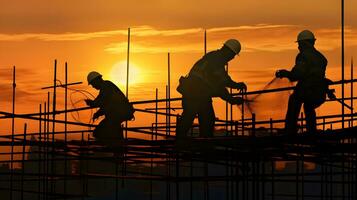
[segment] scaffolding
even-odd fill
[[[93,124],[68,120],[68,114],[92,109],[87,107],[68,109],[68,88],[82,83],[68,83],[67,62],[65,66],[65,80],[63,84],[57,81],[57,62],[54,63],[54,72],[53,85],[41,89],[49,90],[45,104],[40,104],[38,113],[15,114],[16,81],[15,66],[13,72],[12,113],[0,111],[0,119],[11,119],[11,134],[0,137],[0,147],[6,147],[9,151],[0,153],[10,159],[0,161],[0,189],[1,199],[36,199],[40,200],[59,199],[162,199],[172,200],[189,199],[263,200],[338,199],[357,199],[357,129],[354,125],[356,114],[353,110],[354,95],[352,86],[357,80],[353,76],[353,60],[351,60],[351,80],[345,80],[344,35],[344,1],[341,0],[341,81],[332,83],[342,87],[342,98],[333,100],[342,104],[341,114],[317,116],[318,126],[321,131],[316,134],[305,134],[304,115],[300,119],[300,130],[298,135],[284,135],[279,127],[285,121],[281,119],[257,120],[254,112],[246,119],[243,106],[240,120],[233,120],[232,106],[226,103],[226,115],[224,120],[216,120],[215,126],[223,131],[210,138],[197,137],[196,125],[192,127],[191,135],[179,149],[175,137],[176,120],[179,116],[171,112],[171,103],[182,98],[171,98],[170,67],[170,53],[168,53],[168,76],[165,99],[158,99],[158,89],[156,89],[156,99],[132,102],[134,106],[143,105],[145,109],[136,108],[136,113],[146,113],[152,115],[155,122],[146,126],[130,126],[125,122],[125,138],[123,144],[125,152],[123,157],[114,157],[112,150],[98,143],[90,137]],[[23,133],[15,133],[15,119],[23,119],[38,122],[38,131],[29,133],[25,122]],[[292,87],[232,94],[236,96],[245,96],[268,93],[275,93],[292,90]],[[56,109],[57,92],[59,88],[64,89],[64,110]],[[126,95],[128,97],[129,74],[130,28],[128,34]],[[204,53],[207,52],[207,35],[204,31]],[[350,84],[350,97],[345,97],[345,87]],[[345,113],[345,106],[352,108],[350,113]],[[76,130],[68,130],[68,126],[76,126]],[[58,132],[58,125],[63,125],[63,130]],[[69,140],[71,136],[81,139]],[[286,165],[283,170],[279,165]],[[60,120],[59,116],[63,116],[64,120]],[[162,115],[165,120],[159,120]],[[350,105],[345,104],[350,100]]]
[[[15,67],[13,73],[13,113],[0,111],[1,119],[12,119],[11,135],[1,137],[0,146],[7,147],[11,151],[0,154],[10,156],[10,160],[2,160],[0,191],[7,191],[10,199],[88,199],[113,194],[109,199],[129,198],[124,194],[128,187],[136,193],[143,193],[142,199],[251,199],[255,200],[266,199],[356,199],[357,190],[357,142],[356,129],[353,122],[356,115],[352,109],[350,114],[327,115],[317,117],[320,133],[312,135],[305,134],[304,115],[300,120],[300,134],[294,136],[281,134],[282,130],[277,126],[285,121],[281,119],[257,120],[254,113],[247,119],[243,114],[240,120],[233,120],[232,111],[228,112],[228,106],[225,120],[216,120],[216,127],[223,131],[210,138],[202,138],[195,135],[197,125],[193,125],[190,138],[186,140],[183,147],[178,148],[175,139],[175,131],[176,121],[179,115],[171,113],[171,102],[181,100],[181,98],[171,98],[167,87],[167,98],[159,99],[156,88],[156,99],[132,102],[134,106],[143,105],[146,109],[136,109],[136,111],[154,115],[155,122],[147,126],[125,126],[126,137],[123,143],[125,154],[122,158],[113,157],[113,151],[90,138],[91,130],[95,125],[88,123],[69,121],[67,115],[72,112],[82,112],[93,108],[86,107],[67,109],[68,88],[82,83],[78,82],[67,83],[67,62],[65,66],[65,83],[57,83],[57,64],[55,60],[53,85],[42,89],[53,91],[47,93],[47,100],[43,105],[39,105],[39,113],[15,114],[15,90],[16,86]],[[19,118],[38,122],[38,132],[27,133],[27,125],[24,123],[24,133],[14,133],[14,121]],[[294,87],[288,87],[232,94],[236,96],[243,96],[286,91],[294,89]],[[65,90],[64,96],[65,110],[56,110],[57,91],[60,87]],[[336,81],[332,85],[350,84],[351,89],[356,81],[352,75],[350,80]],[[352,107],[354,98],[352,88],[351,96],[342,100],[350,100]],[[64,124],[64,131],[58,131],[55,127]],[[278,168],[280,162],[286,165],[284,171]],[[340,123],[347,124],[344,128],[334,128],[334,124],[342,127]],[[75,130],[68,130],[67,125],[79,127]],[[166,118],[162,121],[158,120],[160,115]],[[69,140],[73,136],[81,139]],[[60,120],[58,116],[63,116],[64,120]]]

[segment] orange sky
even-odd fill
[[[297,50],[295,41],[297,33],[304,29],[310,29],[315,32],[317,39],[317,47],[325,54],[329,61],[327,76],[334,80],[340,80],[340,3],[335,0],[316,0],[284,1],[280,0],[250,1],[224,0],[219,1],[207,0],[186,1],[178,0],[150,0],[128,1],[108,0],[104,1],[94,0],[79,0],[73,1],[53,0],[49,1],[41,0],[22,1],[18,0],[0,0],[0,86],[2,90],[0,97],[0,110],[11,112],[11,73],[13,64],[17,69],[17,113],[37,112],[39,103],[44,103],[47,93],[39,88],[52,84],[54,59],[58,60],[59,79],[63,80],[64,62],[69,62],[69,82],[85,81],[87,73],[92,70],[100,71],[104,77],[118,83],[124,81],[122,76],[114,76],[113,73],[125,73],[125,69],[113,69],[114,65],[125,66],[127,38],[127,28],[131,26],[131,67],[136,67],[135,84],[130,84],[129,95],[131,100],[153,99],[155,88],[159,88],[161,98],[165,97],[165,87],[167,75],[167,52],[171,52],[172,97],[180,96],[175,90],[178,78],[187,73],[195,61],[203,55],[203,30],[207,29],[208,50],[218,49],[227,38],[238,38],[243,46],[242,53],[229,64],[232,78],[247,83],[250,90],[260,89],[273,78],[274,71],[280,68],[289,68],[293,65]],[[350,77],[349,70],[349,60],[357,51],[356,13],[357,1],[348,0],[346,4],[346,77]],[[320,114],[332,114],[340,111],[340,104],[329,103],[318,110]],[[224,103],[220,100],[215,100],[216,112],[219,119],[224,117]],[[260,102],[257,115],[273,112],[267,105],[272,103]],[[284,102],[279,102],[280,109],[275,110],[277,117],[283,117],[286,109]],[[145,116],[137,115],[137,124],[148,124]],[[8,133],[10,125],[3,120],[1,133]],[[17,124],[16,131],[21,133],[23,125],[21,119]],[[76,88],[85,89],[95,93],[91,88],[84,84]],[[37,124],[29,124],[30,130],[37,130]],[[72,98],[77,100],[84,97],[76,94]],[[239,110],[235,108],[235,119],[239,117]],[[64,108],[59,98],[59,109]],[[123,90],[126,86],[120,85]]]

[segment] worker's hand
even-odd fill
[[[334,95],[335,91],[334,89],[328,89],[327,94],[328,98],[332,100],[335,100],[336,98],[335,93]]]
[[[92,107],[93,105],[93,100],[87,99],[84,100],[88,106]]]
[[[232,97],[229,101],[230,104],[235,105],[239,105],[243,104],[244,101],[243,98],[239,97]]]
[[[288,77],[288,75],[290,72],[284,69],[282,69],[277,71],[276,71],[275,75],[277,78],[281,78]]]
[[[242,92],[246,92],[247,91],[247,87],[245,83],[243,82],[238,82],[236,88],[237,89],[241,91]]]
[[[93,120],[94,121],[102,115],[98,112],[97,112],[95,113],[94,113],[92,118]]]

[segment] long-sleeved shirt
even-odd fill
[[[324,83],[325,74],[327,63],[327,59],[318,51],[313,47],[304,50],[298,54],[295,61],[295,65],[292,69],[288,77],[292,81],[298,81],[297,88],[307,88],[312,87],[319,86]]]
[[[227,62],[219,49],[215,51],[212,51],[203,56],[201,59],[196,62],[192,68],[189,73],[189,77],[195,77],[202,81],[206,86],[210,92],[210,96],[219,96],[224,99],[228,99],[227,95],[229,95],[225,87],[233,87],[231,88],[237,87],[237,83],[232,80],[225,69]]]
[[[100,89],[99,95],[97,96],[93,102],[92,106],[95,107],[99,107],[99,112],[105,115],[107,119],[108,118],[113,119],[122,119],[123,115],[125,115],[129,108],[129,102],[128,100],[120,89],[114,84],[110,81],[105,80],[104,83]]]
[[[288,75],[289,81],[298,81],[296,88],[296,91],[299,96],[307,101],[318,102],[323,102],[326,96],[326,87],[325,74],[327,63],[327,59],[318,51],[313,47],[304,49],[304,50],[298,54],[296,58],[295,65],[292,69]]]

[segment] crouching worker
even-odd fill
[[[246,91],[247,87],[243,82],[236,82],[232,80],[225,69],[226,64],[233,59],[241,51],[241,46],[238,40],[230,39],[225,42],[221,49],[207,53],[199,60],[194,64],[187,77],[181,77],[179,86],[178,86],[177,91],[182,94],[182,102],[183,112],[181,117],[177,122],[176,134],[178,142],[187,136],[187,134],[192,125],[196,115],[198,115],[199,125],[199,133],[201,137],[209,137],[213,136],[215,120],[215,115],[212,103],[212,97],[219,97],[228,102],[237,105],[243,103],[243,99],[239,97],[233,97],[226,88],[227,87]]]
[[[97,120],[96,119],[104,114],[105,118],[97,125],[93,132],[93,135],[97,141],[110,148],[117,154],[121,155],[123,152],[123,142],[124,138],[121,123],[127,120],[130,120],[134,118],[134,109],[126,97],[120,89],[114,84],[110,81],[102,79],[102,75],[97,72],[93,71],[87,75],[88,84],[97,90],[99,90],[99,94],[94,100],[86,99],[85,101],[89,107],[98,107],[99,109],[93,116],[93,120]]]

